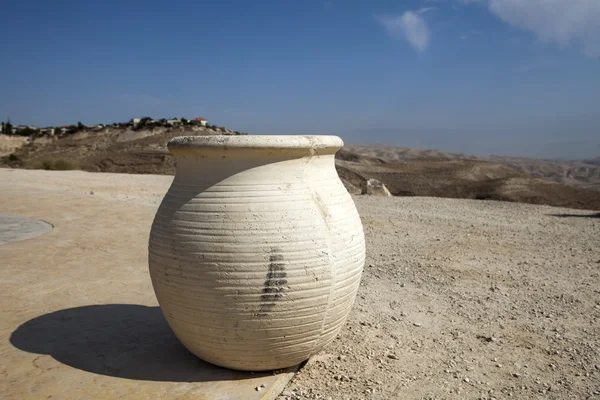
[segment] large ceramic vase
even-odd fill
[[[190,136],[173,138],[167,148],[176,157],[177,167],[175,178],[158,210],[151,230],[149,246],[149,267],[154,289],[163,313],[175,334],[190,351],[205,361],[228,368],[253,371],[277,369],[296,365],[318,352],[333,339],[344,325],[358,290],[365,257],[365,243],[361,222],[353,201],[337,175],[333,156],[343,145],[342,139],[334,136]]]

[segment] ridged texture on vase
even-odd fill
[[[176,152],[178,167],[176,176],[156,215],[150,236],[149,263],[153,285],[162,310],[172,329],[184,345],[200,358],[217,365],[242,370],[266,370],[288,367],[306,360],[334,338],[345,322],[357,292],[365,257],[365,243],[360,219],[350,196],[337,176],[334,165],[335,150],[323,155],[297,153],[281,155],[278,149],[235,151],[192,148]]]

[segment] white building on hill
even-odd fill
[[[201,117],[194,118],[196,119],[191,120],[191,123],[197,125],[205,126],[207,125],[207,121],[206,119]]]

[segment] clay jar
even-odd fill
[[[334,155],[343,145],[342,139],[334,136],[190,136],[173,138],[167,148],[176,157],[177,167],[175,178],[156,214],[151,231],[149,245],[149,267],[154,289],[163,313],[175,334],[190,351],[207,362],[234,369],[255,371],[285,368],[302,362],[331,342],[344,324],[356,296],[365,259],[365,243],[361,222],[353,201],[340,180],[335,169]]]

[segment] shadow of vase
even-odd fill
[[[17,348],[31,353],[48,354],[58,361],[74,368],[98,374],[135,380],[182,382],[203,382],[248,379],[271,375],[269,372],[252,374],[245,372],[226,369],[202,361],[185,349],[170,329],[159,308],[128,304],[106,304],[79,307],[61,310],[34,318],[24,323],[13,332],[10,338],[11,344]]]

